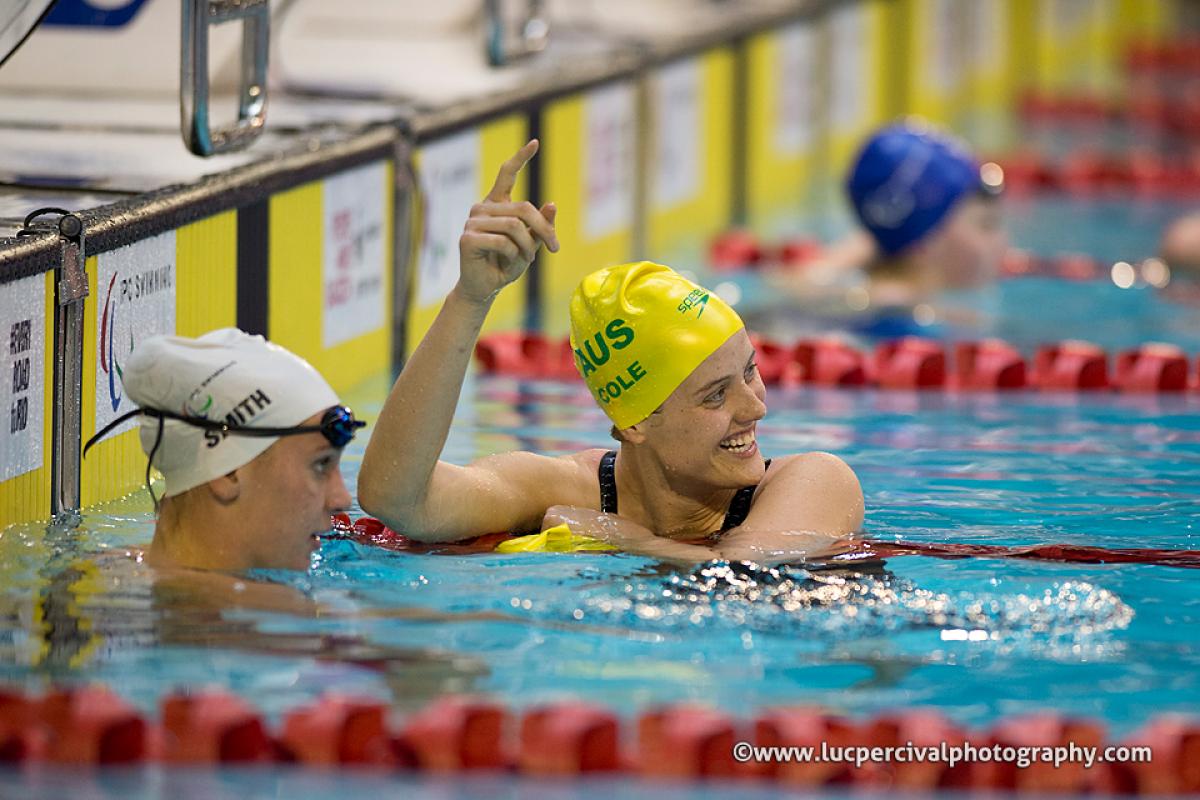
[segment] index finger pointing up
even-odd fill
[[[528,142],[515,154],[502,164],[493,187],[488,193],[485,199],[492,202],[507,202],[511,200],[511,194],[520,171],[539,149],[539,143],[536,138]]]

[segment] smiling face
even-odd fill
[[[764,461],[757,444],[756,423],[766,414],[765,387],[754,361],[754,350],[744,330],[736,333],[693,371],[653,415],[635,427],[646,445],[655,452],[667,471],[696,484],[716,488],[738,488],[759,483],[765,471]]]
[[[318,548],[317,535],[330,529],[330,516],[349,507],[351,499],[340,471],[341,449],[333,447],[320,432],[282,437],[257,458],[238,470],[242,489],[237,501],[241,511],[239,533],[247,553],[254,555],[250,562],[257,568],[306,570],[309,566],[311,554]],[[323,414],[317,414],[304,421],[302,425],[319,425]]]

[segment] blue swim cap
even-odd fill
[[[936,227],[964,194],[980,185],[979,165],[955,142],[931,130],[906,124],[899,124],[879,130],[866,144],[852,167],[847,183],[847,190],[858,217],[873,236],[885,254],[894,255],[919,240]]]

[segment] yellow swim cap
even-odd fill
[[[708,357],[745,325],[726,302],[664,266],[644,261],[601,269],[585,277],[575,290],[570,303],[571,339],[576,367],[603,410],[618,428],[627,428],[647,418]]]

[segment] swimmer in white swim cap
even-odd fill
[[[234,328],[225,328],[194,339],[160,335],[143,341],[132,354],[123,376],[124,389],[139,408],[117,419],[89,441],[88,447],[125,419],[139,416],[141,444],[151,465],[164,475],[166,486],[147,560],[153,566],[237,571],[256,568],[307,569],[320,534],[330,528],[330,516],[350,506],[351,499],[339,469],[342,450],[364,423],[355,419],[320,374],[307,362],[283,348]]]

